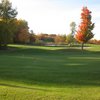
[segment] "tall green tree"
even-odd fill
[[[0,4],[0,26],[3,28],[0,28],[0,49],[2,47],[6,48],[8,43],[9,43],[12,37],[12,33],[13,33],[11,25],[13,19],[16,17],[17,13],[16,9],[13,9],[12,7],[12,3],[8,1],[10,0],[2,0]]]
[[[10,0],[2,0],[2,2],[0,4],[0,18],[4,20],[6,23],[10,21],[8,20],[12,20],[10,19],[15,18],[18,12],[16,11],[17,10],[12,8],[12,3],[8,1]]]
[[[74,36],[76,31],[76,23],[75,22],[71,22],[70,25],[71,32],[72,36]]]
[[[75,22],[71,22],[70,24],[70,28],[71,32],[66,36],[66,42],[71,46],[74,42],[75,41],[74,37],[76,30],[76,23]]]

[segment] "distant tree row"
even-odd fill
[[[69,44],[69,46],[74,45],[72,44],[76,43],[76,40],[80,43],[82,44],[82,48],[83,50],[84,43],[88,42],[94,35],[92,32],[92,31],[94,27],[94,23],[91,22],[91,11],[89,11],[87,7],[83,7],[81,15],[81,20],[82,20],[79,26],[78,30],[76,30],[76,24],[75,22],[71,22],[70,27],[71,32],[67,35],[62,35],[50,34],[39,33],[41,34],[36,34],[32,31],[33,30],[29,31],[28,22],[22,19],[17,19],[16,17],[18,13],[16,10],[17,9],[12,8],[12,3],[9,2],[9,0],[2,0],[2,2],[0,4],[0,49],[5,48],[7,48],[7,44],[12,43],[26,44],[30,44],[41,45],[50,43],[61,44]]]
[[[87,42],[90,44],[96,44],[100,45],[100,40],[92,39]]]
[[[33,35],[29,33],[29,29],[27,21],[20,19],[16,19],[16,17],[18,13],[16,10],[17,9],[12,8],[12,3],[9,2],[9,0],[2,0],[2,2],[0,4],[0,46],[1,50],[3,48],[4,50],[4,48],[6,49],[7,48],[7,44],[12,43],[29,43],[30,39],[32,41],[32,39],[31,39],[33,36]]]
[[[25,43],[30,44],[39,44],[37,45],[41,44],[50,43],[60,44],[64,43],[71,44],[73,40],[75,29],[75,25],[74,21],[70,26],[71,26],[71,31],[70,36],[68,35],[69,36],[63,35],[59,35],[51,34],[51,35],[40,33],[42,34],[37,34],[37,35],[32,31],[33,30],[29,31],[28,22],[24,20],[20,19],[17,19],[16,17],[18,13],[16,10],[17,9],[12,8],[12,3],[9,2],[9,0],[2,0],[2,2],[0,4],[0,48],[7,48],[7,44],[12,43],[27,44]]]

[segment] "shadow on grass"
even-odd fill
[[[99,69],[100,62],[100,58],[99,56],[100,52],[98,51],[90,51],[86,50],[82,51],[80,49],[64,48],[60,48],[52,47],[56,49],[54,49],[36,48],[25,48],[11,47],[9,50],[5,51],[0,51],[0,55],[2,55],[2,58],[0,58],[0,79],[3,80],[15,82],[19,82],[18,83],[22,82],[26,84],[32,85],[33,84],[37,85],[52,86],[94,86],[100,86],[100,67]],[[0,84],[1,85],[15,87],[24,88],[28,88],[26,87],[22,87],[15,85],[10,85],[6,83],[2,84]]]
[[[28,48],[22,47],[22,49],[20,45],[20,47],[16,47],[12,46],[11,47],[9,46],[8,50],[0,50],[0,54],[2,54],[2,55],[7,53],[8,54],[22,54],[26,55],[39,54],[44,54],[42,55],[46,54],[50,54],[48,53],[53,54],[63,54],[61,53],[67,54],[71,54],[72,52],[73,55],[78,53],[79,54],[85,54],[83,53],[88,54],[88,53],[95,54],[100,54],[100,51],[90,51],[86,49],[82,50],[81,51],[81,47],[76,47],[72,46],[74,47],[70,47],[66,46],[68,47],[64,46],[52,46],[54,47],[50,46],[35,46],[35,49],[33,45],[33,48],[28,47],[30,48],[26,47]],[[86,44],[85,48],[91,47],[87,45]],[[44,49],[49,47],[50,48],[54,48],[52,49]],[[39,47],[41,48],[38,48]],[[43,47],[45,48],[42,48]]]
[[[43,89],[30,87],[29,86],[25,86],[13,85],[5,83],[5,84],[0,83],[0,86],[4,86],[16,88],[27,89],[35,90],[44,91],[51,91],[47,89],[45,89],[41,88]]]

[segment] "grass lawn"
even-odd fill
[[[2,51],[1,49],[0,54],[0,100],[100,100],[100,46],[98,45],[90,45],[90,48],[85,48],[84,52],[77,48],[59,47],[50,47],[34,46],[14,45],[9,45],[10,49],[8,50]]]

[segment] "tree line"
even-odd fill
[[[70,46],[74,43],[78,42],[82,44],[82,50],[83,48],[84,43],[89,42],[87,41],[94,37],[93,36],[95,35],[93,34],[92,31],[94,27],[94,23],[91,22],[91,11],[89,11],[87,7],[83,7],[81,15],[81,19],[82,21],[79,26],[78,30],[76,30],[76,24],[75,22],[71,22],[70,24],[70,28],[71,32],[67,35],[66,34],[62,35],[50,34],[46,34],[44,33],[36,34],[32,31],[34,30],[29,31],[28,22],[25,20],[21,19],[17,19],[16,17],[18,13],[16,9],[14,8],[12,8],[12,3],[8,0],[2,0],[2,2],[0,4],[0,49],[6,49],[8,44],[10,43],[29,44],[42,45],[47,43],[64,44],[69,44]]]
[[[7,44],[12,43],[27,44],[31,44],[42,45],[46,43],[53,43],[57,44],[68,43],[68,44],[72,42],[73,40],[73,36],[75,35],[73,35],[75,31],[75,24],[73,21],[70,26],[71,26],[71,32],[68,36],[64,35],[58,35],[54,34],[48,35],[50,34],[41,33],[36,35],[32,30],[30,31],[29,32],[28,22],[25,20],[21,19],[17,19],[16,17],[18,13],[16,9],[12,8],[12,3],[7,0],[2,0],[2,2],[0,4],[0,48],[7,48]]]

